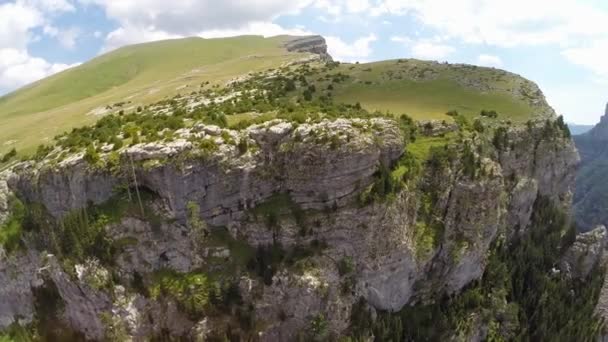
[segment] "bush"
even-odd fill
[[[95,165],[99,162],[100,158],[98,153],[93,145],[89,145],[86,150],[84,156],[84,160],[91,165]]]
[[[239,140],[238,147],[237,145],[240,155],[244,154],[248,151],[249,145],[248,141],[246,138],[242,138]]]
[[[180,274],[173,271],[162,271],[157,276],[155,283],[150,290],[151,297],[156,299],[162,295],[173,299],[177,302],[179,307],[187,313],[191,318],[196,319],[200,318],[208,307],[210,300],[210,294],[212,290],[212,285],[205,274],[199,273],[194,273]]]
[[[481,116],[491,118],[496,118],[498,117],[498,113],[494,110],[482,110],[480,113]]]
[[[497,150],[501,151],[506,149],[508,146],[509,141],[508,140],[507,129],[503,127],[499,127],[495,130],[493,140],[493,144]]]
[[[9,161],[17,155],[17,152],[15,148],[12,148],[9,152],[4,155],[0,161],[1,163],[5,163]]]
[[[313,100],[312,99],[312,92],[308,89],[306,89],[303,94],[304,98],[304,100],[309,101]]]
[[[20,246],[23,222],[26,213],[23,203],[18,198],[14,197],[9,198],[9,215],[6,221],[3,225],[0,225],[0,245],[9,253],[15,250]]]
[[[474,122],[473,126],[474,130],[480,133],[483,133],[485,129],[483,124],[480,119],[476,119]]]
[[[353,260],[352,257],[348,256],[343,258],[338,262],[338,271],[341,277],[352,273],[355,269],[355,265]]]

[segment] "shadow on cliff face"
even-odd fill
[[[60,318],[64,305],[56,285],[51,280],[46,280],[42,286],[33,288],[33,292],[35,300],[36,317],[37,325],[37,330],[40,334],[40,341],[47,342],[52,342],[59,341],[63,342],[80,341],[86,341],[84,334],[74,330],[61,320]]]

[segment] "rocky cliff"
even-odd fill
[[[397,188],[385,174],[397,172],[403,164],[410,142],[396,120],[386,118],[325,120],[304,124],[277,120],[236,131],[203,124],[180,130],[174,142],[136,144],[120,151],[119,158],[110,163],[111,153],[105,154],[94,166],[79,153],[55,162],[51,158],[19,164],[7,183],[20,200],[37,208],[39,227],[23,234],[22,249],[0,258],[0,327],[33,322],[50,291],[56,298],[51,308],[62,325],[89,339],[98,340],[129,336],[139,341],[149,336],[200,337],[242,332],[247,325],[262,341],[291,340],[323,325],[325,333],[340,335],[349,327],[352,307],[362,296],[372,310],[399,310],[409,304],[429,301],[443,294],[456,294],[484,273],[492,242],[522,233],[528,228],[537,197],[543,195],[568,210],[571,198],[578,155],[570,139],[544,121],[505,128],[497,141],[471,133],[440,150],[420,170]],[[81,257],[66,258],[66,253],[49,254],[55,238],[51,230],[64,235],[72,219],[83,215],[96,217],[89,227],[100,226],[103,243],[113,247],[110,261],[84,251]],[[243,304],[237,310],[221,311],[220,304],[193,306],[188,304],[198,293],[180,298],[181,279],[166,270],[183,274],[202,274],[211,279],[225,279],[227,271]],[[285,255],[278,263],[267,261],[265,251],[271,246]],[[119,214],[94,215],[105,207],[120,208],[125,205],[133,208]],[[192,137],[214,142],[212,149],[193,145],[188,139]]]
[[[286,49],[291,52],[303,52],[312,53],[321,56],[322,60],[331,61],[332,57],[328,53],[326,41],[322,36],[307,36],[305,37],[294,37],[288,40],[285,44]]]
[[[608,186],[605,181],[605,176],[608,171],[608,149],[605,144],[608,140],[608,105],[605,114],[600,121],[591,131],[573,138],[581,156],[581,166],[577,173],[576,191],[573,205],[576,220],[581,230],[586,230],[598,225],[608,225]]]

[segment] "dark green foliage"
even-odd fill
[[[454,117],[456,118],[454,119],[460,130],[465,131],[469,130],[471,128],[471,124],[470,123],[465,116],[459,115]]]
[[[485,128],[481,120],[477,119],[474,122],[473,126],[474,130],[480,133],[483,133],[485,130]]]
[[[462,168],[463,174],[472,179],[476,179],[477,172],[480,168],[479,161],[472,150],[470,144],[465,144],[463,149],[461,161],[462,163]]]
[[[480,114],[481,116],[491,118],[496,118],[498,117],[498,113],[494,110],[482,110]]]
[[[0,334],[0,342],[34,342],[36,336],[32,333],[31,328],[24,327],[17,323],[13,323],[5,329]]]
[[[603,270],[595,269],[587,279],[573,280],[550,271],[573,240],[572,228],[568,223],[566,215],[546,198],[539,197],[535,205],[531,228],[521,235],[516,235],[510,245],[499,241],[495,243],[483,279],[472,284],[458,296],[440,298],[434,304],[406,307],[398,313],[381,313],[374,323],[363,299],[353,307],[351,319],[351,335],[356,339],[362,339],[373,334],[376,341],[436,341],[447,340],[454,334],[468,334],[468,317],[476,313],[488,327],[488,340],[519,341],[593,341],[602,326],[593,313],[603,281]]]
[[[0,163],[5,163],[9,161],[17,155],[17,152],[15,148],[12,148],[11,150],[4,155],[0,161]]]
[[[557,118],[556,123],[557,127],[562,131],[565,138],[571,138],[571,134],[570,130],[568,126],[564,121],[564,119],[562,115],[561,115]]]
[[[459,112],[456,110],[451,110],[446,113],[447,116],[451,116],[454,117],[459,115]]]
[[[34,156],[34,159],[38,161],[43,160],[53,149],[53,147],[52,146],[44,145],[39,145],[36,152]]]
[[[288,92],[296,90],[296,85],[294,80],[292,79],[288,79],[286,82],[285,87],[285,91]]]
[[[309,101],[313,100],[312,99],[312,92],[308,89],[306,89],[303,93],[304,100]]]
[[[39,335],[33,340],[40,341],[84,341],[86,340],[83,334],[74,330],[69,326],[60,318],[63,313],[65,305],[54,282],[46,278],[41,286],[33,287],[32,290],[34,296],[35,322],[34,326]]]
[[[564,121],[563,116],[560,116],[554,121],[547,119],[545,125],[543,129],[543,139],[554,139],[557,137],[563,137],[569,139],[571,138],[571,133],[568,126]]]
[[[100,260],[104,265],[111,265],[114,261],[114,256],[117,252],[116,248],[108,236],[105,229],[109,221],[108,217],[104,215],[100,215],[95,217],[89,217],[84,209],[72,213],[64,217],[55,233],[56,235],[56,241],[60,241],[59,248],[62,255],[78,262],[82,262],[88,256],[94,256]]]
[[[0,245],[9,253],[17,249],[21,246],[21,237],[23,228],[23,224],[26,214],[26,209],[22,202],[14,196],[9,198],[9,215],[5,222],[0,225]]]
[[[172,298],[177,302],[180,309],[187,313],[193,319],[200,319],[210,308],[211,297],[214,297],[213,301],[220,304],[225,300],[220,286],[212,283],[205,274],[195,272],[182,274],[171,270],[164,270],[156,273],[154,283],[151,287],[150,294],[152,298],[157,299],[161,296]]]
[[[100,158],[98,153],[93,145],[89,145],[86,149],[84,156],[84,160],[88,163],[92,165],[94,165],[99,162]]]
[[[403,185],[401,179],[397,179],[386,166],[381,164],[374,176],[374,182],[369,190],[359,194],[359,205],[364,206],[374,202],[383,200],[395,194],[401,190]]]
[[[309,337],[311,341],[317,342],[326,340],[328,336],[329,330],[328,331],[329,326],[328,322],[324,315],[320,314],[316,314],[318,315],[313,316],[310,322],[309,333]]]
[[[353,260],[352,257],[348,256],[343,258],[338,262],[338,269],[340,276],[343,276],[351,274],[355,269],[355,265]]]
[[[113,150],[116,151],[122,148],[123,146],[123,140],[116,136],[113,136],[111,142],[113,145]]]
[[[247,266],[248,270],[261,277],[266,285],[272,285],[272,279],[275,273],[283,266],[293,266],[300,261],[310,258],[321,253],[327,246],[326,242],[317,240],[313,240],[308,246],[302,245],[297,245],[287,250],[279,243],[274,243],[270,245],[259,245],[256,250],[255,256],[248,261]]]
[[[140,188],[142,203],[141,207],[135,196],[135,190],[131,190],[133,199],[129,200],[126,192],[121,192],[105,203],[100,205],[90,205],[85,208],[66,214],[62,219],[58,221],[50,217],[43,206],[36,204],[28,204],[25,208],[25,212],[22,222],[23,231],[35,232],[35,242],[41,250],[46,250],[56,255],[65,263],[69,264],[82,263],[88,258],[95,257],[105,266],[112,266],[115,261],[115,256],[123,246],[118,242],[113,242],[107,234],[106,230],[107,224],[119,222],[125,216],[137,217],[150,223],[155,230],[160,224],[161,219],[147,204],[156,197],[152,193]]]
[[[505,151],[509,144],[508,136],[506,127],[497,127],[494,133],[493,140],[492,139],[493,144],[498,151]]]

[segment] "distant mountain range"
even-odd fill
[[[593,129],[594,125],[584,125],[572,123],[567,124],[573,136],[574,135],[580,135],[586,133],[592,129]]]
[[[574,199],[574,209],[576,221],[580,229],[590,229],[600,224],[604,225],[608,225],[608,104],[605,113],[601,120],[597,125],[587,132],[581,135],[575,135],[574,140],[581,156],[581,165],[577,174],[576,191]]]

